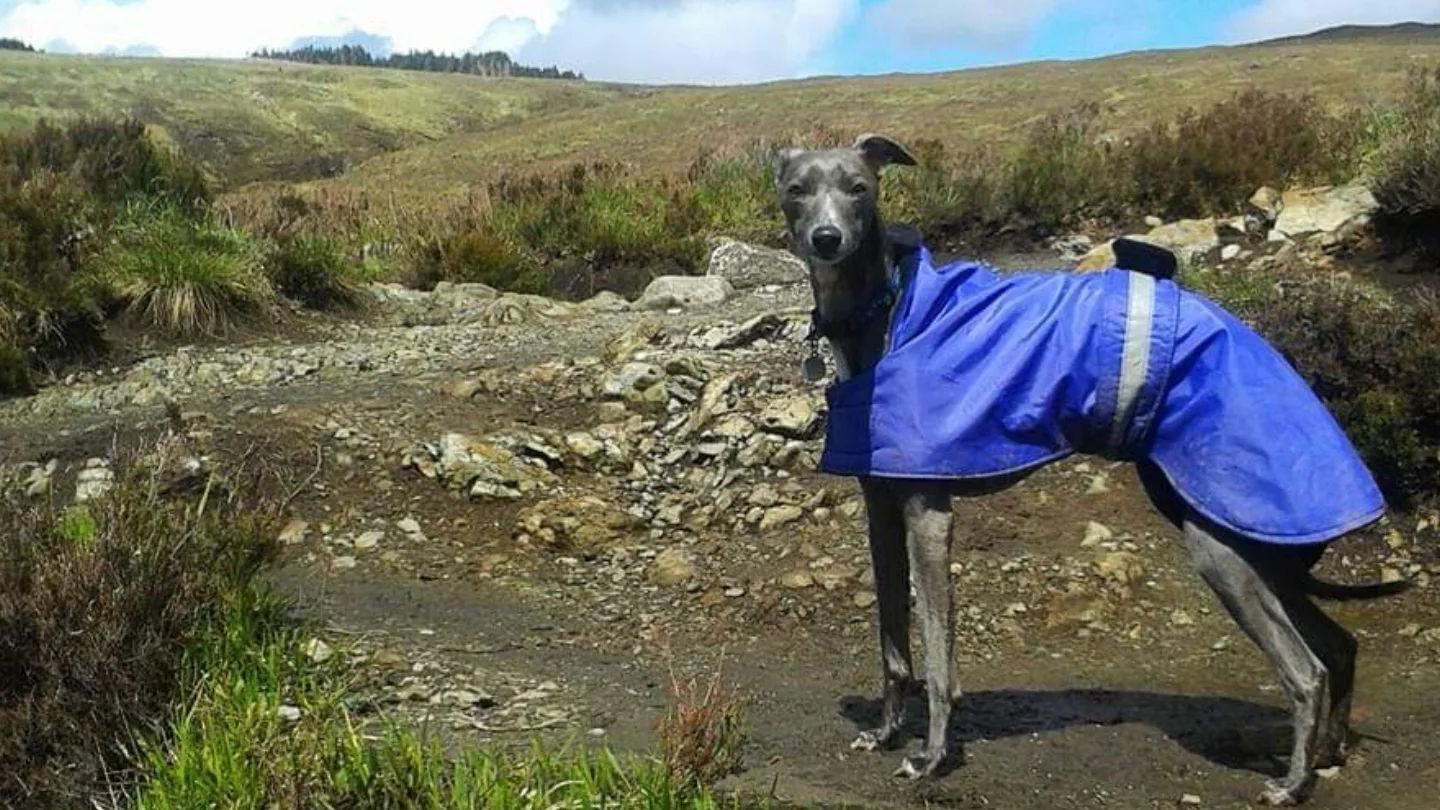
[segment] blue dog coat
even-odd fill
[[[1154,464],[1197,513],[1243,536],[1272,543],[1299,544],[1326,542],[1380,518],[1384,502],[1370,473],[1332,416],[1285,359],[1249,328],[1208,300],[1166,281],[1118,269],[1099,274],[1029,273],[1002,276],[977,263],[957,263],[937,268],[922,246],[904,257],[899,270],[904,286],[892,318],[889,348],[874,367],[831,387],[822,470],[839,475],[931,479],[977,479],[1024,471],[1079,451]]]

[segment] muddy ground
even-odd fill
[[[533,736],[650,751],[669,676],[722,671],[749,699],[746,769],[725,786],[803,805],[881,807],[1119,808],[1247,806],[1288,745],[1282,694],[1266,666],[1189,569],[1174,532],[1151,511],[1129,467],[1083,457],[1056,464],[1001,495],[959,504],[956,534],[957,658],[966,694],[951,731],[965,746],[964,766],[928,785],[899,784],[889,777],[902,752],[853,754],[847,743],[876,719],[879,673],[862,512],[853,483],[814,474],[822,389],[799,381],[806,293],[796,287],[745,291],[727,305],[694,313],[634,314],[610,299],[574,306],[468,290],[389,295],[359,322],[318,322],[287,339],[161,352],[123,367],[80,374],[29,399],[0,404],[0,459],[12,466],[58,460],[51,473],[24,468],[67,496],[84,462],[140,435],[171,432],[186,453],[215,466],[261,460],[292,486],[283,562],[272,578],[320,628],[326,646],[360,663],[356,711],[423,723],[453,743],[524,743]],[[1404,575],[1416,586],[1395,599],[1331,607],[1363,645],[1354,723],[1361,737],[1350,763],[1322,779],[1312,808],[1440,808],[1440,557],[1433,519],[1399,515],[1335,546],[1321,565],[1327,578],[1354,583]],[[913,729],[920,734],[923,705],[913,700]]]

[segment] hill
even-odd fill
[[[625,89],[601,84],[533,79],[490,79],[469,76],[305,65],[252,60],[184,60],[50,55],[0,51],[0,132],[27,127],[42,117],[65,118],[84,115],[135,116],[198,160],[229,186],[260,180],[297,180],[334,175],[369,158],[462,133],[482,132],[554,110],[592,106],[627,94]]]
[[[1154,120],[1169,120],[1187,108],[1208,106],[1246,87],[1311,95],[1324,105],[1351,107],[1386,101],[1399,90],[1410,68],[1440,65],[1440,34],[1398,39],[1382,28],[1368,34],[1241,46],[1135,53],[1083,61],[1051,61],[935,74],[813,79],[741,87],[660,89],[619,98],[608,104],[564,109],[481,135],[466,134],[377,157],[336,182],[373,189],[459,190],[506,167],[546,168],[589,159],[621,160],[661,170],[681,169],[702,149],[733,149],[759,139],[801,140],[818,129],[850,133],[882,130],[908,140],[937,139],[951,148],[982,143],[999,145],[1039,117],[1086,100],[1100,103],[1102,127],[1117,133],[1138,130]]]

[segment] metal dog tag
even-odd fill
[[[801,365],[802,374],[806,382],[814,383],[819,381],[825,376],[826,370],[826,365],[822,356],[818,354],[812,354],[804,359]]]

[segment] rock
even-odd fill
[[[1104,579],[1119,585],[1128,585],[1139,581],[1144,575],[1144,567],[1139,557],[1134,553],[1123,551],[1114,551],[1099,555],[1095,561],[1094,566],[1098,574]]]
[[[504,448],[476,440],[463,434],[451,433],[443,436],[438,444],[411,451],[404,459],[405,466],[416,470],[427,477],[439,479],[452,488],[466,491],[473,497],[518,498],[532,491],[549,487],[556,480],[554,475],[542,465],[528,463]]]
[[[1220,246],[1216,222],[1213,218],[1181,220],[1156,227],[1139,239],[1169,249],[1177,255],[1182,262],[1190,262]]]
[[[304,645],[303,652],[312,662],[319,664],[326,662],[333,657],[334,651],[331,647],[322,640],[318,638],[312,638]]]
[[[1147,228],[1158,228],[1164,224],[1164,220],[1159,217],[1152,215],[1147,215],[1142,219]]]
[[[584,311],[600,313],[616,313],[629,311],[632,305],[622,296],[614,292],[605,290],[578,304],[577,308]]]
[[[355,538],[353,542],[353,547],[359,551],[367,551],[376,548],[384,537],[384,531],[372,530],[363,533]]]
[[[1249,206],[1268,223],[1274,223],[1281,214],[1284,208],[1283,195],[1274,188],[1267,186],[1262,186],[1251,196],[1248,202]]]
[[[1182,609],[1177,608],[1169,615],[1169,622],[1171,626],[1180,627],[1193,626],[1194,620],[1187,612]]]
[[[540,501],[520,513],[517,517],[518,527],[547,545],[570,548],[591,549],[601,547],[643,527],[643,521],[613,504],[594,496],[552,498]]]
[[[756,317],[740,325],[730,329],[718,329],[708,334],[705,343],[707,348],[720,349],[733,349],[745,347],[759,340],[772,338],[784,331],[788,321],[776,313],[767,313]]]
[[[746,289],[769,285],[789,285],[804,283],[808,278],[806,264],[788,252],[721,238],[712,250],[709,259],[708,276],[721,278],[737,289]]]
[[[635,305],[639,309],[661,310],[676,308],[691,309],[719,305],[729,300],[735,292],[729,281],[722,277],[714,276],[660,276],[650,283]]]
[[[355,556],[343,555],[334,558],[331,563],[332,568],[338,570],[347,570],[355,568],[358,565]]]
[[[738,374],[733,372],[713,377],[703,388],[697,404],[681,430],[680,437],[683,438],[703,429],[714,416],[722,412],[726,396],[738,378]]]
[[[1074,234],[1055,238],[1050,243],[1050,248],[1057,253],[1062,261],[1076,261],[1094,249],[1093,241],[1087,236],[1083,234]]]
[[[84,469],[78,474],[74,499],[78,502],[84,502],[103,496],[113,487],[115,478],[114,473],[103,459],[93,458],[87,461]]]
[[[47,495],[51,490],[53,477],[58,467],[58,459],[52,459],[43,465],[35,465],[21,484],[26,497],[37,498]]]
[[[819,414],[814,400],[810,396],[798,395],[777,399],[768,404],[760,416],[760,426],[766,432],[788,438],[801,439],[809,438],[819,425]]]
[[[1202,800],[1200,796],[1193,794],[1183,794],[1180,799],[1180,804],[1190,806],[1198,806],[1202,804]]]
[[[602,394],[607,398],[623,400],[628,403],[639,405],[654,406],[664,405],[668,398],[665,382],[667,376],[661,367],[648,363],[630,362],[607,374],[602,383]]]
[[[667,549],[657,555],[647,571],[647,579],[654,584],[664,587],[672,587],[686,584],[698,576],[698,570],[693,558],[688,552],[678,549]]]
[[[396,522],[396,528],[406,535],[418,535],[422,534],[422,528],[418,521],[411,517],[407,517]]]
[[[1117,262],[1112,239],[1094,248],[1079,259],[1074,268],[1075,272],[1085,273],[1100,272],[1113,268]]]
[[[1283,209],[1275,221],[1273,233],[1292,239],[1313,234],[1330,234],[1343,235],[1367,224],[1379,207],[1378,201],[1366,186],[1358,184],[1344,186],[1288,191],[1283,194]]]
[[[1112,530],[1103,524],[1093,521],[1087,523],[1083,539],[1081,543],[1081,547],[1093,547],[1113,539],[1114,535]]]
[[[761,531],[768,531],[788,525],[797,521],[803,517],[804,513],[800,507],[792,505],[779,505],[765,510],[759,526]]]
[[[609,339],[606,343],[603,357],[606,363],[614,364],[627,360],[640,350],[657,343],[664,333],[662,325],[653,320],[641,320],[631,325]]]
[[[282,704],[277,707],[277,715],[286,722],[291,723],[297,722],[302,718],[303,714],[301,709],[292,705],[286,704]]]
[[[605,444],[592,434],[583,432],[572,432],[565,436],[564,441],[566,448],[580,458],[586,460],[593,460],[605,452]]]
[[[1242,251],[1242,247],[1237,244],[1230,244],[1224,246],[1221,250],[1220,258],[1224,261],[1231,261],[1238,257]]]
[[[815,583],[814,577],[807,571],[802,569],[789,572],[780,578],[780,584],[786,588],[796,590],[801,590],[813,587]]]
[[[865,609],[874,605],[877,600],[873,591],[868,590],[864,591],[859,591],[855,593],[852,599],[853,604],[858,608]]]
[[[303,542],[309,531],[309,522],[296,518],[288,521],[277,537],[278,542],[284,545],[294,545]]]

